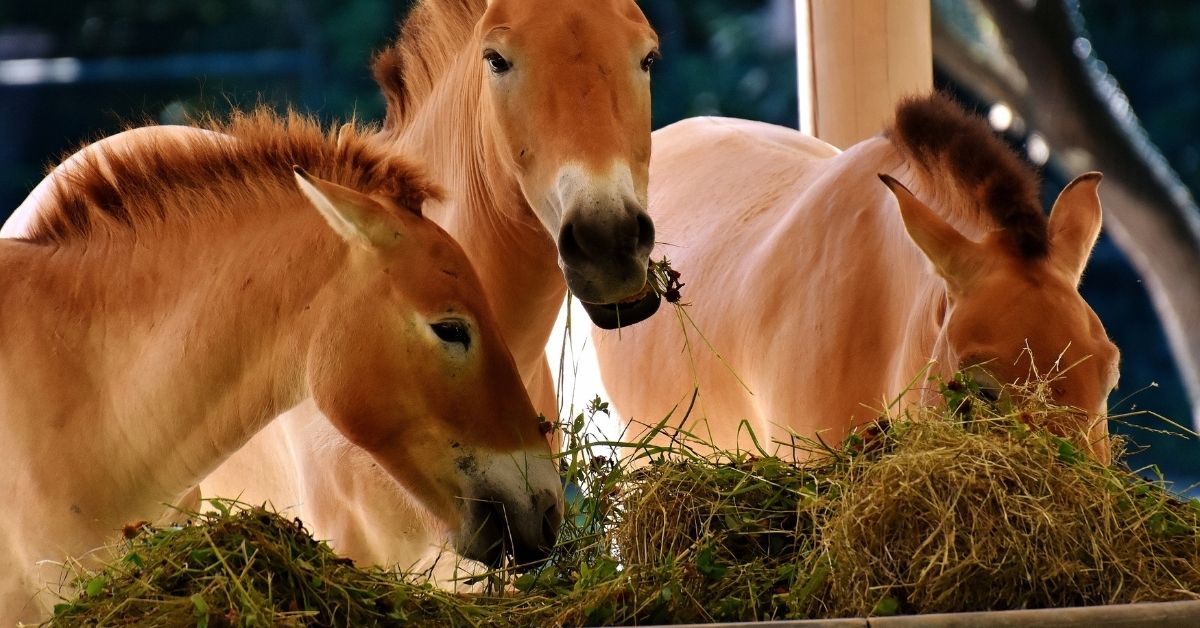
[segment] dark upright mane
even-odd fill
[[[396,41],[376,56],[372,66],[374,76],[387,100],[386,128],[391,129],[403,128],[414,108],[430,95],[438,78],[444,73],[458,51],[472,36],[474,27],[487,7],[486,0],[420,0],[401,24]]]
[[[1015,248],[1026,259],[1039,259],[1048,253],[1047,219],[1040,205],[1037,181],[1034,174],[992,131],[984,120],[967,114],[961,107],[942,94],[907,99],[898,106],[894,125],[885,135],[935,180],[942,177],[951,177],[961,191],[951,198],[969,203],[972,208],[989,216],[1008,233]]]
[[[144,225],[228,212],[232,204],[265,194],[298,193],[291,168],[296,164],[318,177],[367,193],[390,198],[397,206],[419,213],[424,200],[441,196],[439,190],[410,160],[390,154],[351,125],[324,129],[312,119],[294,112],[282,118],[265,108],[249,113],[236,113],[227,124],[209,118],[199,126],[220,134],[182,138],[166,136],[140,142],[136,148],[92,146],[93,154],[77,161],[69,171],[56,174],[57,183],[30,230],[30,241],[59,242],[88,237],[101,225],[119,225],[135,230]]]

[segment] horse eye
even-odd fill
[[[511,69],[511,64],[501,55],[497,52],[489,49],[484,52],[484,58],[493,74],[502,74]]]
[[[643,71],[649,72],[650,70],[657,61],[661,60],[661,53],[657,50],[653,50],[641,61],[641,67]]]
[[[470,335],[466,324],[460,321],[445,321],[431,324],[431,327],[440,340],[447,343],[453,343],[462,345],[465,350],[470,347]]]

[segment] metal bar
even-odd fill
[[[916,615],[882,617],[683,625],[682,628],[928,628],[1193,628],[1200,626],[1200,600],[1186,601],[1043,609]]]
[[[285,50],[246,51],[171,55],[158,57],[138,58],[84,59],[67,57],[0,60],[0,86],[21,86],[154,80],[171,80],[188,79],[199,76],[246,76],[292,74],[302,74],[311,60],[311,53],[305,50]]]

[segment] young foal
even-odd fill
[[[27,239],[0,241],[0,266],[10,279],[0,294],[0,422],[6,450],[0,461],[0,491],[7,505],[0,517],[0,624],[41,617],[49,602],[36,592],[58,574],[39,574],[35,562],[87,554],[133,520],[153,519],[279,413],[309,397],[340,433],[369,455],[380,477],[402,488],[451,531],[460,553],[493,563],[507,545],[522,561],[543,556],[553,544],[561,513],[561,484],[531,405],[472,269],[456,242],[420,214],[420,205],[436,192],[404,159],[389,157],[348,128],[336,140],[296,117],[285,126],[263,113],[237,121],[214,136],[163,137],[150,152],[103,151],[103,159],[85,158],[54,187]],[[293,162],[329,180],[291,172]]]
[[[939,96],[903,102],[892,130],[843,152],[792,130],[751,122],[715,118],[691,119],[656,132],[650,207],[664,241],[679,245],[662,251],[686,277],[691,317],[753,395],[694,336],[689,356],[678,320],[661,316],[620,334],[597,331],[596,344],[605,385],[621,416],[656,423],[676,406],[685,407],[695,385],[701,393],[689,427],[727,447],[751,445],[737,424],[747,419],[762,441],[787,438],[787,431],[838,443],[853,425],[874,419],[918,378],[930,359],[941,377],[966,367],[988,387],[1026,379],[1032,371],[1059,376],[1053,385],[1055,401],[1080,410],[1057,429],[1075,434],[1085,431],[1094,456],[1107,461],[1106,398],[1116,382],[1118,353],[1076,288],[1100,227],[1099,174],[1084,174],[1061,192],[1048,222],[1041,210],[1033,177],[982,123]],[[904,404],[919,403],[923,386],[904,398]]]
[[[654,229],[644,209],[650,154],[650,68],[657,58],[657,39],[634,0],[420,0],[412,10],[395,45],[380,54],[373,68],[389,104],[384,132],[372,139],[385,151],[421,156],[434,179],[448,190],[445,200],[428,203],[425,211],[461,244],[478,272],[502,334],[539,412],[552,418],[558,415],[545,347],[568,286],[582,300],[600,304],[624,301],[642,289]],[[390,482],[373,472],[371,460],[335,433],[310,402],[283,414],[204,483],[204,495],[241,496],[249,502],[269,500],[280,508],[291,507],[321,538],[328,538],[337,550],[362,562],[408,566],[440,538],[428,530],[406,499],[398,499]],[[136,151],[148,150],[157,134],[198,134],[203,132],[176,126],[132,130],[104,141]],[[27,218],[41,212],[40,195],[36,191],[5,226],[4,235],[20,235]],[[654,310],[646,298],[622,306],[620,321],[628,326]],[[611,324],[612,307],[596,306],[593,316]],[[71,169],[72,156],[51,178]]]

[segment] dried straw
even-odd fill
[[[1109,467],[1092,462],[1069,440],[1027,426],[1058,411],[1033,388],[1004,396],[1017,406],[998,408],[962,377],[941,388],[945,402],[856,435],[798,466],[776,458],[729,451],[707,456],[690,435],[679,434],[672,449],[641,443],[589,443],[583,414],[564,426],[570,439],[563,462],[567,480],[578,489],[553,562],[535,573],[496,573],[493,592],[469,597],[446,593],[410,577],[353,567],[307,535],[302,526],[261,510],[200,515],[194,525],[146,532],[125,545],[125,556],[100,571],[80,571],[80,598],[59,607],[54,625],[414,625],[445,626],[634,624],[876,615],[1054,607],[1200,598],[1200,502],[1178,499],[1159,481],[1148,481],[1119,464]],[[613,446],[633,447],[634,454],[616,463],[609,454]],[[606,410],[597,400],[588,413]]]

